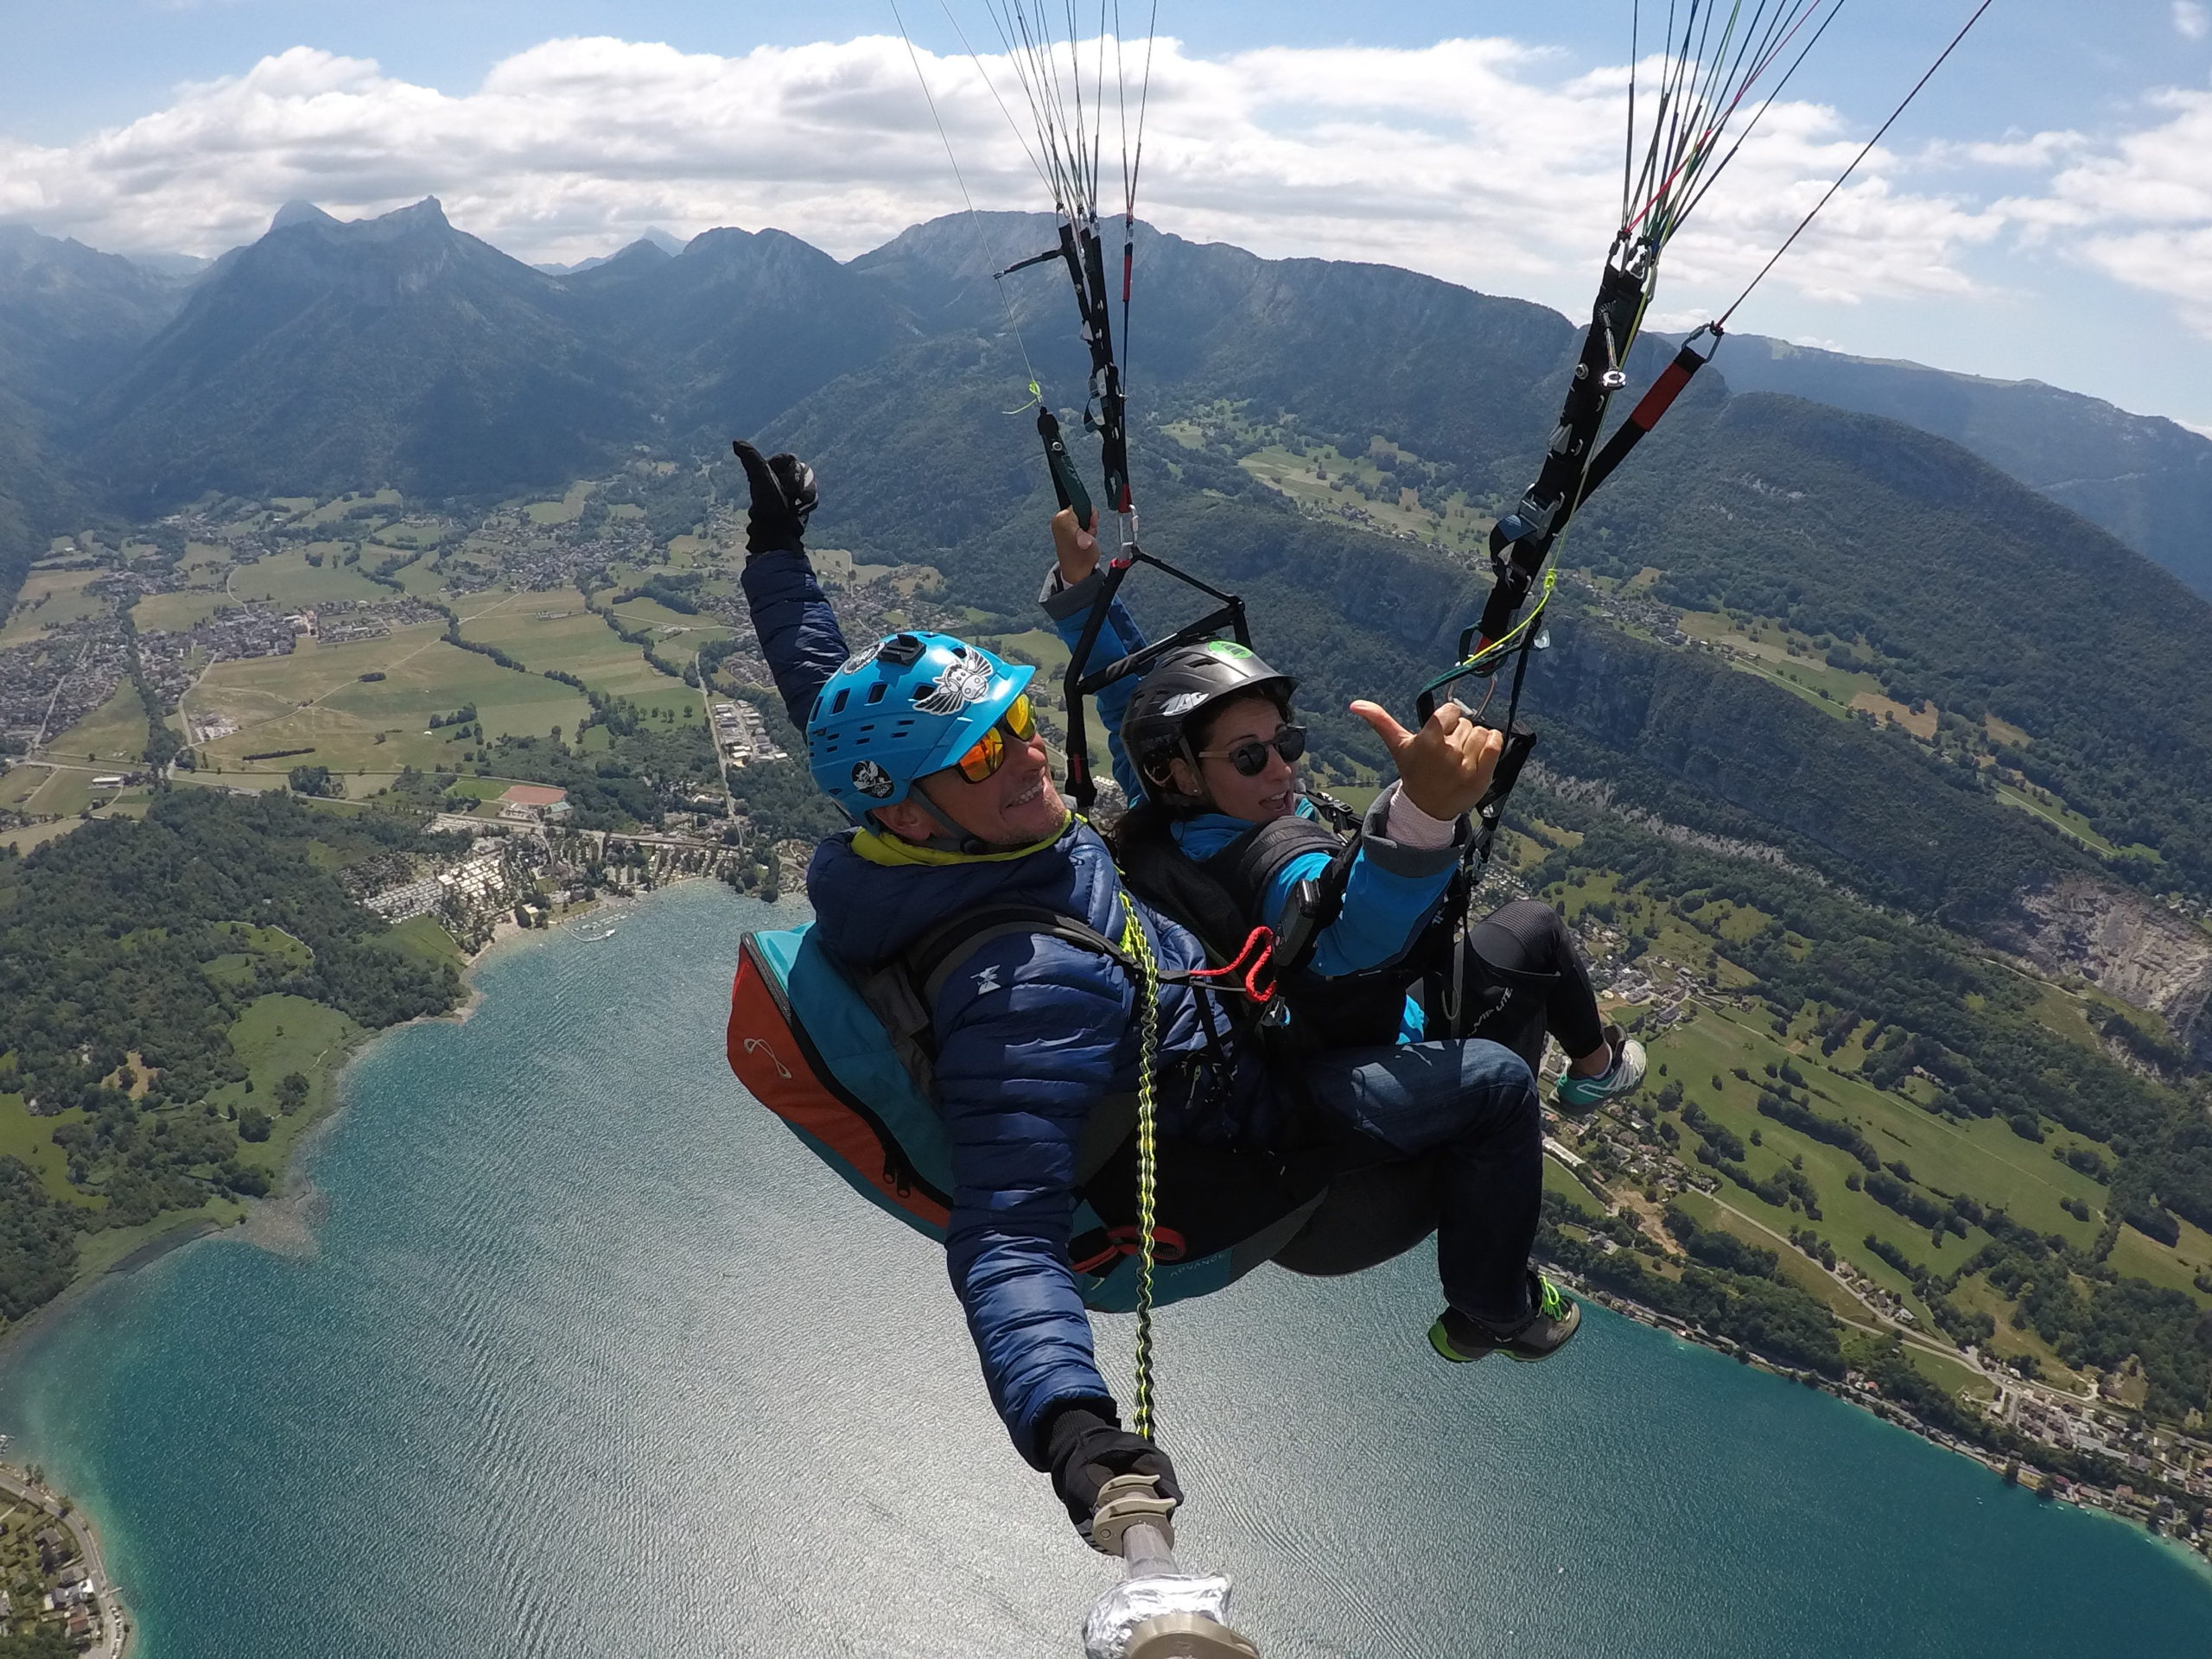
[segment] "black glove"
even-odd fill
[[[733,450],[743,466],[750,485],[751,502],[746,534],[748,555],[774,550],[802,551],[804,530],[819,499],[812,468],[794,455],[785,452],[764,459],[755,447],[741,440],[733,441]]]
[[[1084,1406],[1065,1407],[1052,1421],[1046,1441],[1046,1452],[1054,1490],[1067,1509],[1071,1520],[1086,1538],[1101,1488],[1110,1479],[1127,1473],[1153,1476],[1162,1497],[1179,1504],[1184,1497],[1168,1458],[1152,1441],[1121,1428],[1116,1423]]]

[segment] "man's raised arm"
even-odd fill
[[[804,530],[818,499],[811,467],[788,453],[764,459],[753,445],[736,440],[732,448],[746,470],[752,493],[747,534],[747,558],[741,577],[755,632],[772,677],[792,722],[804,733],[818,691],[849,657],[845,639],[803,548]]]

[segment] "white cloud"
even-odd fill
[[[2146,100],[2164,119],[2081,156],[2056,174],[2042,196],[1998,203],[1998,210],[2019,227],[2025,240],[2053,243],[2074,258],[2127,285],[2171,299],[2183,324],[2199,334],[2212,339],[2212,92],[2167,90]]]
[[[1916,158],[1920,169],[1950,167],[2046,170],[2093,147],[2085,134],[2061,129],[2027,135],[2014,133],[1996,140],[1966,142],[1936,142],[1925,147]]]
[[[2185,38],[2193,41],[2202,40],[2212,29],[2212,16],[2209,16],[2205,6],[2196,0],[2172,0],[2171,11],[2172,22],[2177,32]]]
[[[298,47],[222,81],[181,86],[167,108],[68,147],[0,143],[0,216],[108,247],[213,252],[259,233],[275,206],[303,196],[342,216],[374,213],[435,193],[456,223],[526,258],[563,261],[605,251],[656,224],[688,234],[718,225],[778,226],[847,256],[961,202],[904,43],[889,36],[723,56],[603,38],[552,40],[499,63],[475,92],[456,96],[385,75],[375,63]],[[1626,67],[1569,77],[1553,55],[1505,40],[1458,40],[1414,50],[1270,48],[1208,60],[1164,39],[1156,46],[1140,212],[1165,228],[1259,251],[1385,261],[1580,309],[1617,216]],[[2004,214],[1905,186],[1915,165],[1878,150],[1770,280],[1828,300],[1956,294],[1971,287],[1961,260],[2002,230]],[[1669,254],[1669,305],[1689,315],[1732,298],[1855,151],[1857,141],[1834,110],[1798,102],[1777,105]],[[978,206],[1040,207],[1042,188],[974,64],[923,54],[920,61]],[[2051,166],[2070,135],[2007,141],[2008,165]],[[1003,60],[985,59],[1012,100]]]

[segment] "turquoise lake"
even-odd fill
[[[467,1023],[417,1026],[380,1040],[347,1072],[347,1109],[308,1160],[311,1224],[285,1249],[211,1239],[101,1283],[0,1357],[0,1428],[96,1515],[141,1628],[140,1659],[587,1659],[673,1656],[1074,1656],[1081,1614],[1109,1580],[990,1414],[939,1254],[852,1196],[733,1084],[720,1052],[736,936],[768,910],[698,883],[647,899],[600,942],[557,932],[505,949],[480,975],[485,1001]],[[2212,1573],[2137,1530],[2034,1497],[1843,1404],[1599,1312],[1558,1362],[1447,1369],[1427,1352],[1433,1269],[1421,1252],[1351,1282],[1305,1281],[1272,1270],[1161,1317],[1161,1431],[1190,1491],[1182,1554],[1236,1577],[1240,1623],[1273,1659],[1323,1656],[2202,1656],[2212,1653]],[[1127,1366],[1128,1321],[1100,1322],[1109,1379]]]

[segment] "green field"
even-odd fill
[[[230,548],[226,545],[202,543],[190,543],[177,567],[180,574],[200,580],[216,579],[219,582],[221,575],[227,572],[233,562]]]
[[[72,817],[0,831],[0,844],[10,847],[20,855],[27,855],[46,842],[56,839],[78,827],[79,821]]]
[[[1040,681],[1056,683],[1063,677],[1072,656],[1070,649],[1056,632],[1042,627],[1015,633],[969,636],[988,649],[1011,661],[1037,666]]]
[[[2177,1246],[2166,1248],[2126,1224],[2121,1227],[2110,1259],[2114,1268],[2123,1274],[2193,1295],[2201,1302],[2209,1300],[2194,1282],[2199,1274],[2212,1275],[2212,1236],[2186,1220],[2177,1218],[2181,1235]]]
[[[1992,1381],[1961,1360],[1948,1359],[1909,1344],[1903,1348],[1904,1356],[1913,1367],[1955,1397],[1968,1396],[1981,1402],[1993,1399],[1997,1389]],[[2055,1378],[2063,1378],[2072,1374],[2053,1357],[2046,1368]]]
[[[79,620],[102,613],[107,608],[105,598],[84,592],[87,585],[109,573],[97,570],[32,572],[25,580],[4,627],[0,627],[0,651],[39,639],[52,626]]]
[[[1274,490],[1312,509],[1326,513],[1351,511],[1387,533],[1403,533],[1469,553],[1484,547],[1492,520],[1457,490],[1434,499],[1409,490],[1391,499],[1376,501],[1349,485],[1374,486],[1382,474],[1382,461],[1396,459],[1395,448],[1377,438],[1366,454],[1350,457],[1330,445],[1313,445],[1301,451],[1275,444],[1243,455],[1237,463],[1243,470]],[[1193,427],[1178,423],[1164,429],[1187,447],[1197,448],[1204,442]]]
[[[137,601],[131,613],[133,624],[141,632],[185,632],[212,617],[217,610],[233,601],[219,588],[194,588],[169,593],[147,595]]]
[[[1749,1219],[1734,1206],[1734,1193],[1710,1194],[1692,1191],[1679,1194],[1674,1202],[1704,1227],[1719,1229],[1746,1243],[1774,1252],[1778,1259],[1778,1270],[1789,1283],[1808,1294],[1841,1319],[1863,1325],[1876,1323],[1872,1311],[1832,1274],[1788,1242],[1787,1230],[1777,1232]]]
[[[1995,797],[2007,804],[2025,811],[2083,846],[2106,856],[2117,855],[2121,849],[2096,832],[2086,818],[2049,795],[2048,791],[2024,788],[2000,780],[1993,785]],[[2139,847],[2131,850],[2157,857],[2152,849]]]
[[[709,615],[684,615],[646,597],[627,601],[613,609],[625,627],[633,632],[642,629],[652,632],[663,656],[686,654],[711,640],[728,637],[734,631]]]
[[[1548,1154],[1542,1161],[1544,1191],[1554,1193],[1584,1210],[1596,1211],[1598,1205],[1593,1195],[1569,1168]]]
[[[304,515],[299,522],[308,525],[320,526],[337,523],[356,508],[369,505],[389,508],[397,512],[404,507],[404,499],[397,491],[387,488],[375,493],[354,493],[340,496]]]
[[[416,597],[435,600],[442,598],[445,590],[444,579],[433,567],[430,558],[418,556],[392,573],[391,579],[398,582],[403,591]],[[472,601],[480,596],[472,596]]]
[[[1839,716],[1861,696],[1888,705],[1881,681],[1871,673],[1834,668],[1781,627],[1742,627],[1727,617],[1713,613],[1683,612],[1678,620],[1682,632],[1693,638],[1725,648],[1733,666],[1755,673]],[[1916,718],[1900,709],[1901,721],[1918,735],[1933,734],[1933,716],[1929,717],[1924,734]]]
[[[1795,1066],[1818,1114],[1856,1125],[1885,1163],[1902,1164],[1923,1191],[1941,1198],[1957,1193],[2084,1251],[2093,1249],[2105,1225],[2106,1188],[2062,1160],[2061,1152],[2088,1145],[2078,1135],[2053,1128],[2037,1143],[1996,1119],[1952,1120],[1923,1109],[1915,1100],[1874,1090],[1852,1073],[1865,1054],[1855,1037],[1825,1062],[1797,1020],[1785,1037],[1764,1020],[1703,1007],[1688,1022],[1647,1039],[1654,1068],[1650,1088],[1679,1082],[1690,1102],[1747,1144],[1744,1165],[1757,1181],[1789,1164],[1801,1172],[1817,1194],[1817,1220],[1795,1203],[1776,1206],[1726,1179],[1712,1195],[1683,1194],[1679,1202],[1700,1220],[1779,1253],[1783,1272],[1847,1320],[1867,1321],[1844,1289],[1785,1241],[1791,1230],[1810,1229],[1866,1276],[1904,1300],[1929,1340],[1946,1340],[1910,1280],[1866,1247],[1870,1236],[1933,1274],[1954,1274],[1991,1239],[1983,1227],[1938,1236],[1851,1187],[1865,1173],[1857,1158],[1758,1114],[1756,1104],[1770,1065]],[[2120,1227],[2108,1261],[2117,1273],[2190,1296],[2201,1306],[2212,1306],[2212,1235],[2183,1221],[2177,1247],[2164,1247],[2130,1227]],[[2055,1381],[2073,1375],[2045,1342],[2013,1324],[2011,1303],[1977,1275],[1944,1293],[1961,1311],[1986,1313],[1997,1325],[1993,1352],[2032,1357]],[[2092,1041],[2075,1001],[2056,995],[2046,1016],[2054,1027]],[[1972,1373],[1961,1366],[1957,1377],[1940,1376],[1948,1388],[1969,1387]],[[2086,1221],[2059,1207],[2065,1199],[2087,1206]]]
[[[335,1067],[363,1034],[360,1027],[336,1009],[296,996],[273,994],[256,999],[234,1022],[229,1034],[232,1047],[249,1071],[249,1084],[226,1084],[207,1096],[220,1110],[257,1105],[274,1119],[271,1136],[264,1143],[243,1143],[240,1160],[264,1168],[273,1179],[281,1174],[296,1136],[332,1103]],[[309,1077],[312,1086],[307,1105],[292,1116],[280,1115],[276,1105],[276,1085],[285,1075],[297,1071]]]
[[[590,481],[573,483],[559,501],[541,501],[531,504],[524,509],[528,518],[532,524],[545,525],[570,523],[580,517],[594,486]]]
[[[222,929],[238,949],[203,964],[201,971],[218,982],[251,983],[253,963],[265,960],[283,969],[302,970],[313,966],[313,953],[302,942],[280,928],[238,923],[227,925]]]
[[[66,731],[50,739],[46,750],[56,760],[142,765],[149,737],[145,709],[132,681],[121,681],[106,702]]]
[[[461,628],[462,638],[495,645],[535,671],[558,668],[605,694],[633,697],[665,691],[672,684],[695,700],[696,695],[651,666],[639,648],[623,641],[600,616],[586,608],[582,595],[572,588],[511,594],[495,600],[489,594],[471,596],[473,609]],[[693,646],[678,651],[671,645],[671,658],[688,657]]]
[[[375,531],[370,537],[367,545],[405,552],[419,551],[435,544],[442,533],[442,525],[435,520],[414,520],[403,518]]]
[[[1732,1206],[1783,1233],[1810,1224],[1871,1277],[1903,1294],[1910,1289],[1903,1278],[1863,1248],[1870,1234],[1934,1271],[1950,1272],[1988,1240],[1980,1228],[1936,1244],[1926,1230],[1847,1185],[1864,1172],[1853,1156],[1760,1116],[1755,1107],[1766,1062],[1790,1061],[1808,1079],[1818,1111],[1859,1126],[1884,1160],[1904,1162],[1918,1183],[1935,1191],[1968,1193],[1985,1205],[2002,1205],[2016,1221],[2086,1248],[2095,1237],[2104,1193],[2099,1184],[2057,1160],[2048,1146],[2024,1141],[2001,1122],[1982,1120],[1956,1125],[1821,1066],[1817,1058],[1785,1046],[1769,1032],[1704,1009],[1694,1020],[1654,1040],[1650,1051],[1701,1108],[1750,1145],[1745,1166],[1758,1178],[1796,1157],[1818,1194],[1822,1217],[1816,1224],[1726,1183],[1719,1194]],[[2069,1196],[2089,1205],[2092,1221],[2079,1222],[2058,1206]],[[1730,1074],[1738,1065],[1751,1075],[1748,1083]]]
[[[18,762],[4,773],[0,773],[0,808],[26,810],[28,802],[51,780],[51,769],[36,764]]]
[[[84,1112],[76,1107],[50,1117],[31,1115],[20,1094],[0,1094],[0,1155],[17,1158],[34,1172],[50,1197],[82,1205],[86,1197],[67,1181],[67,1156],[52,1140],[53,1130],[65,1122],[83,1122]]]
[[[231,582],[231,591],[239,601],[251,600],[283,608],[308,607],[328,602],[361,601],[374,602],[389,598],[389,592],[367,579],[357,568],[340,564],[332,554],[335,543],[322,543],[323,563],[319,566],[309,565],[306,550],[293,550],[270,555],[250,565],[239,567]]]
[[[543,735],[556,725],[571,732],[588,711],[588,702],[572,689],[536,675],[501,668],[488,658],[448,644],[435,625],[423,625],[378,639],[330,646],[303,639],[292,655],[220,663],[204,677],[189,699],[190,711],[202,718],[219,715],[239,722],[239,731],[201,747],[203,766],[230,772],[249,767],[281,772],[293,765],[313,765],[388,773],[404,764],[427,769],[459,760],[468,742],[426,730],[429,717],[474,702],[486,735]],[[312,753],[249,763],[246,754],[285,748],[312,748]],[[383,672],[381,682],[363,683],[360,674]]]
[[[392,927],[385,938],[391,947],[424,961],[446,963],[459,971],[467,966],[467,958],[457,943],[441,924],[427,914],[412,918]]]
[[[231,1042],[249,1071],[250,1089],[245,1084],[225,1085],[209,1097],[219,1110],[258,1103],[275,1120],[269,1141],[244,1144],[240,1158],[276,1175],[282,1171],[296,1138],[329,1103],[334,1067],[363,1033],[344,1015],[320,1004],[290,995],[266,995],[251,1002],[231,1028]],[[105,1202],[69,1185],[67,1157],[51,1139],[57,1126],[83,1119],[77,1108],[48,1118],[32,1116],[19,1096],[0,1094],[0,1156],[15,1156],[31,1169],[51,1196],[95,1211]],[[139,1227],[99,1233],[86,1239],[80,1253],[80,1268],[96,1273],[143,1243],[202,1219],[228,1226],[245,1213],[245,1205],[227,1198],[213,1199],[196,1211],[168,1213]],[[234,930],[240,950],[207,965],[218,979],[259,954],[298,964],[308,960],[304,945],[274,929],[241,926]],[[289,1117],[276,1110],[276,1084],[293,1071],[308,1075],[313,1086],[305,1109]]]

